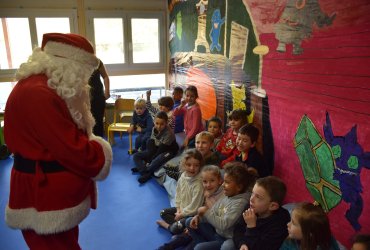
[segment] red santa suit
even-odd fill
[[[96,208],[96,188],[95,181],[105,179],[109,173],[112,160],[112,153],[110,145],[102,138],[94,136],[91,131],[94,123],[90,110],[88,79],[98,62],[91,44],[83,37],[73,34],[48,33],[44,35],[42,47],[35,49],[28,62],[22,65],[17,73],[18,82],[9,97],[6,105],[4,134],[9,148],[14,155],[14,164],[11,175],[9,203],[6,209],[6,222],[11,228],[21,229],[28,246],[32,249],[79,249],[78,242],[78,224],[89,214],[90,208]],[[62,241],[72,241],[65,246],[59,245]]]

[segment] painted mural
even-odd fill
[[[359,221],[363,208],[363,200],[361,195],[363,187],[360,178],[361,168],[370,169],[370,152],[365,152],[357,141],[357,126],[352,127],[350,131],[344,136],[335,136],[333,132],[329,113],[326,113],[326,121],[323,127],[324,139],[320,134],[310,119],[305,115],[302,119],[298,127],[294,140],[294,144],[302,169],[306,183],[307,188],[316,202],[320,203],[327,212],[343,201],[349,204],[349,208],[345,213],[345,217],[354,229],[358,232],[361,228]]]
[[[316,200],[328,211],[334,236],[343,244],[349,248],[351,237],[357,232],[370,233],[370,175],[368,159],[370,150],[370,68],[370,28],[370,2],[366,0],[350,1],[324,0],[169,0],[170,20],[170,39],[169,48],[171,55],[169,78],[170,87],[194,85],[201,91],[200,102],[204,119],[217,114],[227,125],[227,113],[236,108],[243,108],[254,114],[253,122],[262,132],[257,146],[274,173],[287,183],[288,191],[286,202],[291,202]]]
[[[302,119],[298,127],[294,140],[294,146],[298,155],[305,180],[307,188],[316,202],[320,203],[324,210],[327,212],[340,203],[342,195],[339,185],[339,181],[334,179],[333,177],[336,166],[334,157],[330,146],[319,133],[310,119],[305,115]]]
[[[345,213],[345,217],[356,231],[360,231],[361,227],[359,221],[359,217],[361,216],[363,208],[363,199],[361,195],[363,188],[360,178],[362,168],[370,169],[370,152],[365,152],[357,140],[357,126],[352,127],[350,131],[343,136],[334,135],[329,115],[327,112],[326,117],[326,122],[323,128],[326,141],[328,142],[332,150],[336,165],[334,175],[334,179],[339,181],[340,188],[342,195],[342,200],[350,205]]]
[[[293,44],[293,54],[297,55],[303,53],[303,49],[301,46],[302,41],[307,38],[311,37],[314,23],[319,27],[327,26],[331,25],[336,16],[335,12],[329,15],[328,15],[321,10],[318,0],[288,0],[283,12],[278,22],[275,27],[275,37],[279,42],[278,46],[276,50],[279,52],[286,52],[286,44]]]

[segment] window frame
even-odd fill
[[[87,38],[95,45],[94,18],[122,18],[123,24],[123,35],[125,39],[123,47],[124,47],[125,63],[108,64],[104,62],[107,69],[110,75],[114,76],[136,74],[145,74],[166,73],[166,57],[167,51],[165,47],[166,40],[165,25],[165,11],[126,11],[120,10],[112,11],[90,10],[86,10],[86,30]],[[158,40],[159,48],[159,62],[155,63],[133,63],[132,40],[131,31],[131,18],[139,18],[158,19],[158,32],[159,36]]]
[[[30,34],[31,42],[31,48],[37,47],[39,43],[37,36],[36,18],[43,18],[45,17],[50,18],[54,18],[52,17],[58,18],[62,17],[65,18],[69,18],[70,24],[70,33],[78,33],[78,29],[77,10],[75,9],[0,9],[0,18],[28,18]],[[17,70],[18,69],[0,69],[0,79],[9,79],[13,78]]]

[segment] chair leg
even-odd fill
[[[108,143],[111,145],[110,131],[108,127],[107,133],[106,131]]]
[[[108,129],[108,142],[112,145],[115,143],[114,139],[114,135],[113,131],[109,131]]]
[[[131,156],[132,152],[132,133],[129,133],[129,150],[128,152]]]

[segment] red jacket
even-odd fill
[[[12,169],[11,178],[9,203],[6,209],[6,222],[11,228],[32,229],[39,234],[57,233],[68,230],[76,226],[88,215],[90,208],[96,208],[96,188],[95,181],[106,178],[110,169],[112,158],[112,153],[110,145],[100,137],[90,136],[90,139],[85,132],[77,127],[64,100],[59,96],[47,84],[47,77],[43,75],[34,75],[18,82],[9,97],[6,105],[4,134],[10,151],[27,159],[36,161],[57,161],[66,170],[53,173],[43,173],[40,167],[36,166],[36,173],[31,174]]]
[[[235,158],[234,154],[237,153],[234,151],[237,151],[236,143],[237,133],[234,133],[233,129],[231,128],[230,127],[222,137],[216,149],[219,152],[226,158],[225,160],[221,162],[221,167],[226,164],[226,163],[231,161],[231,158]]]

